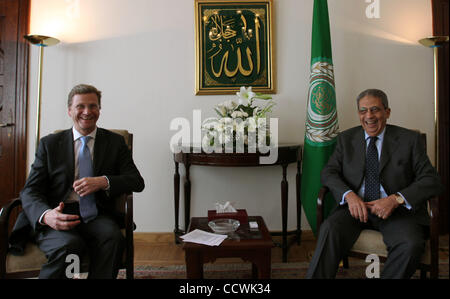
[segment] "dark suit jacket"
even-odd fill
[[[443,188],[439,178],[426,153],[425,147],[418,132],[392,125],[387,125],[384,138],[380,160],[380,181],[388,195],[400,192],[412,207],[411,215],[421,224],[429,224],[429,218],[426,203],[428,199],[441,193]],[[365,169],[366,142],[363,128],[359,126],[347,130],[339,134],[335,150],[321,173],[321,183],[329,188],[338,204],[342,199],[343,194],[350,189],[357,193],[363,182]]]
[[[72,191],[72,187],[74,180],[74,167],[75,161],[72,128],[55,134],[51,134],[41,139],[30,173],[20,196],[25,214],[34,230],[39,226],[38,222],[40,217],[45,210],[57,207],[61,201],[66,200]],[[130,152],[122,136],[98,127],[94,147],[94,176],[106,175],[110,183],[110,192],[100,191],[95,193],[97,204],[100,210],[113,216],[119,216],[114,214],[114,199],[119,195],[124,193],[139,192],[144,189],[144,181],[134,163]]]

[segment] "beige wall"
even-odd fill
[[[32,33],[50,34],[61,39],[62,44],[45,50],[42,101],[42,136],[61,128],[69,128],[72,124],[66,113],[66,99],[68,91],[77,83],[92,83],[104,92],[99,126],[107,128],[124,128],[134,133],[134,159],[147,184],[145,191],[135,195],[135,220],[139,231],[154,232],[170,232],[174,227],[173,180],[174,167],[169,145],[170,138],[177,132],[169,129],[170,121],[178,116],[192,120],[192,109],[201,109],[203,118],[213,116],[213,106],[232,97],[228,96],[194,96],[195,55],[194,0],[33,0],[31,14]],[[364,89],[373,87],[385,90],[389,96],[392,109],[390,123],[418,129],[428,134],[428,154],[433,161],[433,52],[418,44],[417,40],[431,34],[431,9],[429,0],[380,0],[380,19],[366,18],[367,3],[363,0],[329,0],[329,7],[339,120],[341,131],[359,124],[355,109],[355,96]],[[279,142],[303,142],[309,71],[312,12],[313,0],[274,0],[274,38],[276,49],[277,94],[273,96],[277,104],[272,117],[279,117]],[[249,214],[262,215],[271,230],[281,230],[280,185],[282,167],[249,168],[206,168],[192,166],[191,177],[193,181],[191,215],[204,217],[207,209],[214,209],[214,202],[236,201],[238,208],[246,208]],[[37,47],[32,47],[30,54],[29,148],[28,165],[34,161],[35,102],[37,91]],[[295,166],[288,167],[289,193],[289,229],[295,228]],[[303,216],[302,226],[306,229],[310,228]]]

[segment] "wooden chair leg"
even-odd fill
[[[438,279],[438,269],[439,265],[433,264],[432,263],[430,270],[430,279]]]
[[[420,271],[420,279],[426,279],[427,277],[427,271],[425,269],[421,268]]]
[[[132,280],[133,278],[134,280],[134,271],[133,266],[129,265],[128,265],[126,269],[126,279]]]
[[[345,269],[349,269],[349,265],[348,256],[344,256],[342,262],[343,260],[343,266]]]
[[[126,279],[132,280],[133,278],[134,280],[134,247],[135,246],[131,245],[131,251],[129,248],[127,254],[126,269]]]

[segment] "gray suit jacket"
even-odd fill
[[[428,199],[441,193],[443,188],[439,178],[426,153],[425,147],[418,132],[392,125],[387,125],[380,160],[380,181],[388,195],[400,192],[412,207],[411,214],[420,224],[429,224],[429,219],[426,203]],[[358,191],[364,179],[366,145],[363,127],[359,126],[347,130],[339,134],[335,150],[321,173],[321,183],[330,189],[336,201],[340,202],[344,193],[349,190]]]

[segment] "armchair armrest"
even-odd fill
[[[134,267],[134,248],[133,233],[135,226],[133,220],[133,194],[123,194],[116,199],[116,208],[120,213],[124,215],[125,233],[125,239],[126,245],[125,251],[126,259],[125,265],[127,273],[127,279],[133,279]]]
[[[133,217],[133,195],[131,194],[126,194],[125,205],[125,226],[127,230],[127,234],[128,233],[132,234],[135,228],[134,226]]]
[[[317,201],[317,212],[316,210],[317,216],[316,214],[317,220],[317,232],[318,232],[322,223],[324,219],[324,210],[325,206],[324,204],[325,196],[328,192],[329,191],[328,187],[323,186],[319,191]]]
[[[125,194],[125,193],[118,196],[115,200],[115,210],[119,213],[124,215],[123,224],[124,222],[125,228],[126,228],[130,227],[132,232],[134,230],[133,217],[133,195],[131,194]]]
[[[438,256],[439,248],[439,197],[433,197],[429,200],[430,216],[431,220],[430,221],[430,236],[431,264],[432,266],[430,270],[430,277],[434,278],[438,278],[438,270],[439,254]]]
[[[127,194],[126,199],[126,212],[125,216],[126,226],[126,266],[125,264],[127,275],[127,279],[134,279],[134,246],[133,233],[135,226],[133,220],[133,194]]]
[[[430,228],[432,233],[435,231],[438,235],[439,231],[439,221],[438,223],[439,215],[439,197],[432,197],[429,201],[429,208],[431,221],[430,225],[432,226]]]
[[[18,198],[14,198],[16,199],[13,199],[1,208],[0,213],[0,233],[1,247],[3,250],[3,245],[6,240],[6,245],[8,244],[10,219],[11,214],[14,209],[22,205],[22,201]],[[8,247],[7,245],[6,248]]]
[[[1,208],[0,213],[0,225],[4,225],[3,224],[8,222],[12,211],[17,207],[22,205],[20,198],[15,198],[11,200]]]
[[[4,277],[6,273],[6,256],[8,251],[9,243],[9,222],[10,216],[13,210],[18,207],[22,204],[20,198],[15,198],[2,207],[0,211],[0,278]]]

